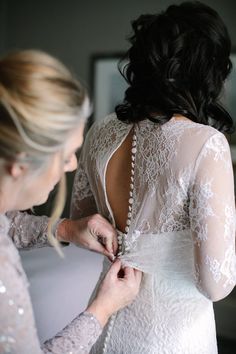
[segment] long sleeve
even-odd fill
[[[48,241],[47,234],[48,221],[50,219],[46,216],[37,216],[29,214],[27,212],[14,211],[6,213],[6,214],[10,222],[9,236],[11,237],[14,243],[18,249],[25,249],[38,248],[51,245]],[[54,231],[60,221],[59,219],[54,228]]]
[[[88,216],[97,213],[97,208],[95,200],[90,185],[88,175],[85,168],[85,149],[83,148],[80,155],[78,162],[78,167],[75,176],[72,193],[71,208],[71,215],[72,219],[76,219]]]
[[[205,143],[200,152],[196,162],[192,184],[190,190],[190,221],[194,244],[195,270],[197,287],[202,293],[213,301],[219,300],[228,295],[235,285],[236,275],[235,236],[235,212],[234,189],[234,183],[231,158],[229,146],[227,141],[223,134],[219,133],[214,133]]]
[[[96,318],[91,314],[85,311],[76,318],[67,326],[53,338],[45,342],[43,348],[42,348],[44,353],[55,353],[59,354],[70,353],[87,354],[90,350],[102,332],[102,328],[100,324]]]
[[[62,354],[68,353],[79,354],[87,354],[101,333],[102,329],[100,324],[96,318],[87,312],[81,314],[53,338],[45,342],[41,348],[38,340],[30,298],[27,288],[28,286],[27,279],[23,270],[18,252],[8,235],[3,230],[4,226],[3,223],[8,224],[4,221],[3,216],[0,216],[0,310],[0,354],[24,354],[28,353],[37,354],[47,353]]]

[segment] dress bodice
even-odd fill
[[[124,265],[132,266],[143,271],[140,293],[131,305],[113,315],[91,353],[122,354],[216,354],[217,350],[212,302],[226,296],[234,288],[236,275],[235,260],[235,220],[234,183],[229,145],[224,135],[211,127],[189,121],[179,121],[173,118],[162,126],[145,120],[134,125],[120,122],[113,113],[102,121],[95,123],[88,133],[80,157],[74,184],[72,203],[72,218],[86,216],[98,211],[115,225],[114,216],[108,201],[106,190],[106,174],[107,166],[114,153],[122,144],[132,129],[134,133],[132,148],[131,179],[130,184],[129,211],[125,233],[118,231],[119,250],[118,254]],[[110,260],[104,259],[104,266],[98,285],[111,265]]]
[[[211,127],[185,120],[172,119],[163,125],[156,124],[147,120],[134,124],[126,124],[120,121],[112,114],[102,121],[94,124],[87,136],[81,155],[75,179],[72,203],[72,217],[87,215],[91,212],[98,211],[107,218],[115,225],[113,214],[107,198],[105,181],[107,165],[112,156],[125,139],[134,126],[135,136],[134,157],[131,168],[133,170],[131,183],[132,187],[131,202],[125,240],[128,253],[130,250],[130,243],[139,236],[147,234],[156,235],[157,244],[161,235],[189,230],[188,236],[193,248],[191,255],[194,262],[195,276],[197,286],[210,297],[214,297],[212,290],[220,296],[235,284],[235,220],[234,183],[229,145],[223,134]]]

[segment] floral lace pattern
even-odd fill
[[[74,193],[73,194],[74,201],[84,199],[92,196],[93,195],[91,190],[89,184],[85,171],[79,166],[78,170],[79,172],[80,173],[76,174],[75,185]]]
[[[54,338],[45,342],[43,350],[44,353],[67,353],[88,354],[91,348],[102,331],[101,326],[95,317],[87,312],[82,313],[82,314],[72,321],[70,325],[69,325],[56,335],[56,340]]]
[[[178,231],[184,229],[189,228],[189,202],[188,187],[190,182],[191,174],[191,170],[190,166],[185,169],[181,171],[179,180],[177,180],[170,170],[167,188],[165,194],[165,198],[166,202],[161,211],[159,220],[161,224],[161,232]],[[180,188],[177,187],[180,186]]]
[[[9,235],[12,239],[15,245],[18,249],[22,248],[27,249],[33,248],[38,248],[50,245],[48,241],[47,233],[48,221],[48,217],[45,216],[39,217],[31,215],[26,212],[17,212],[13,211],[15,212],[11,212],[5,213],[10,222]]]
[[[214,214],[210,203],[209,202],[213,194],[211,187],[211,181],[203,181],[199,184],[194,186],[190,194],[191,200],[190,210],[191,216],[191,224],[192,230],[196,232],[196,238],[195,242],[200,245],[202,241],[206,241],[208,237],[208,225],[204,222],[206,218],[210,216],[214,216]]]
[[[135,156],[132,167],[132,207],[128,214],[129,226],[127,234],[118,233],[122,252],[120,256],[124,264],[134,266],[144,272],[139,295],[132,304],[114,315],[93,347],[90,353],[143,354],[163,353],[170,354],[216,354],[217,350],[214,317],[212,302],[227,296],[234,286],[236,281],[235,258],[235,219],[234,184],[229,146],[224,136],[214,128],[189,121],[179,121],[173,118],[162,127],[147,120],[135,124],[134,129],[136,137]],[[78,208],[86,210],[87,215],[95,207],[111,221],[112,217],[105,198],[105,181],[106,167],[111,157],[128,135],[132,127],[117,120],[116,115],[111,115],[103,121],[95,123],[87,137],[82,152],[84,167],[94,197],[86,198],[78,197],[76,207],[72,208],[72,216],[76,218]],[[104,267],[94,294],[101,280],[109,268],[109,264],[104,260]],[[74,188],[80,188],[78,183]]]
[[[91,200],[92,203],[93,201],[93,196],[86,172],[82,166],[82,159],[80,159],[78,168],[75,176],[74,183],[73,192],[71,202],[73,208],[77,210],[77,215],[82,214],[86,211],[84,210],[83,209],[83,205],[82,205],[77,201],[86,200]]]
[[[223,277],[225,280],[222,287],[227,288],[228,286],[235,285],[236,264],[235,257],[235,252],[234,248],[231,246],[226,250],[225,255],[223,261],[221,262],[215,258],[211,258],[211,257],[207,255],[206,257],[205,264],[210,266],[209,267],[210,271],[211,272],[215,282],[218,283]]]
[[[127,135],[127,130],[129,131],[132,126],[127,124],[124,124],[118,120],[110,119],[112,115],[101,121],[96,125],[96,129],[91,128],[91,132],[89,133],[90,139],[90,157],[93,161],[97,158],[97,154],[98,150],[104,158],[110,154],[114,146],[118,144],[123,137]]]
[[[172,160],[176,155],[176,146],[180,140],[183,133],[186,129],[190,129],[193,127],[187,122],[179,122],[175,125],[175,129],[173,129],[169,122],[166,125],[157,127],[155,123],[149,122],[147,125],[146,121],[139,123],[140,127],[138,138],[138,143],[140,156],[138,165],[136,166],[137,170],[137,177],[140,181],[140,183],[147,183],[148,187],[154,189],[159,175],[163,175],[168,168]]]
[[[0,246],[1,250],[0,257],[0,311],[1,315],[0,328],[0,353],[22,354],[28,353],[37,354],[48,353],[63,354],[67,353],[80,354],[87,354],[101,333],[102,329],[100,324],[96,318],[87,312],[82,313],[69,324],[65,329],[60,332],[53,338],[49,340],[40,348],[35,325],[31,303],[28,291],[28,282],[20,260],[19,254],[12,241],[13,239],[20,248],[28,248],[36,245],[39,238],[40,233],[45,234],[46,218],[42,218],[24,214],[24,213],[13,212],[8,214],[8,219],[4,215],[0,215]],[[7,234],[10,226],[11,237]],[[40,247],[47,243],[42,241]],[[22,223],[22,227],[18,226]],[[27,241],[27,234],[29,238]]]
[[[207,141],[203,154],[204,157],[207,157],[208,153],[210,155],[212,155],[213,160],[217,162],[220,160],[224,165],[227,170],[229,170],[231,167],[231,161],[227,159],[225,159],[225,155],[228,151],[228,146],[226,145],[224,140],[222,140],[222,136],[219,134],[215,134]]]
[[[225,205],[224,212],[225,210],[225,217],[224,234],[224,238],[230,242],[231,236],[234,230],[235,218],[235,213],[232,206],[228,205]]]

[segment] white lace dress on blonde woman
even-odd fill
[[[32,308],[28,290],[28,282],[22,266],[19,254],[16,248],[23,248],[28,249],[34,247],[39,247],[48,246],[47,233],[48,218],[29,215],[27,213],[13,212],[7,213],[8,218],[4,215],[0,215],[0,354],[44,354],[87,354],[102,331],[101,326],[97,319],[87,312],[80,314],[67,326],[54,337],[44,343],[41,348],[38,340]]]
[[[129,209],[125,234],[118,231],[119,247],[118,255],[122,260],[124,265],[129,265],[143,271],[143,275],[140,293],[132,304],[114,314],[90,353],[96,354],[217,354],[215,323],[212,302],[225,297],[235,285],[235,219],[234,184],[229,146],[223,134],[211,127],[195,123],[189,120],[178,120],[174,117],[162,126],[146,120],[135,124],[126,124],[118,120],[115,115],[110,115],[104,120],[93,125],[88,134],[82,151],[75,179],[72,202],[72,214],[74,218],[88,215],[97,211],[114,223],[114,218],[106,193],[105,178],[107,165],[115,151],[119,148],[133,127],[132,156]],[[110,267],[110,261],[105,259],[99,283]]]

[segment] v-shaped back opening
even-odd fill
[[[134,128],[131,129],[113,153],[107,163],[107,166],[105,172],[105,189],[108,209],[110,209],[111,215],[115,224],[116,228],[122,232],[127,232],[127,219],[129,218],[130,212],[129,205],[130,207],[130,200],[132,196],[131,180],[132,174],[132,151]]]

